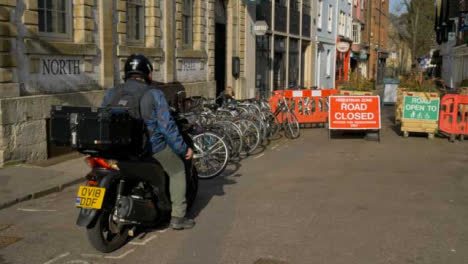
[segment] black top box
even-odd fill
[[[50,130],[51,142],[58,146],[70,146],[82,153],[97,156],[109,158],[120,158],[128,156],[137,156],[141,154],[143,150],[144,138],[144,124],[142,120],[134,118],[129,114],[128,108],[118,108],[108,107],[104,108],[92,107],[70,106],[52,106],[50,125]]]

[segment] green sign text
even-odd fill
[[[440,100],[439,98],[435,99],[426,99],[416,96],[405,96],[404,103],[403,119],[418,120],[426,120],[437,121],[439,118],[439,106]]]

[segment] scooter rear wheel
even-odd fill
[[[102,210],[99,215],[93,227],[87,228],[87,233],[88,239],[92,246],[96,249],[101,252],[106,253],[112,252],[123,246],[126,242],[128,237],[128,228],[124,227],[119,231],[113,233],[112,229],[116,229],[116,226],[110,226],[114,224],[112,220],[112,215],[106,210]]]

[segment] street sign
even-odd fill
[[[265,35],[269,28],[267,23],[265,22],[267,21],[256,21],[254,27],[255,36],[256,35],[261,36]]]
[[[397,99],[398,84],[393,84],[389,83],[391,84],[384,84],[384,96],[383,103],[386,104],[392,104],[396,103]]]
[[[416,96],[405,96],[404,100],[404,104],[403,119],[414,120],[420,120],[437,121],[439,118],[439,110],[440,100],[439,98],[431,99],[426,99]]]
[[[343,41],[336,44],[336,46],[337,50],[342,53],[348,52],[350,48],[350,43],[348,42]]]
[[[456,39],[456,33],[454,32],[449,32],[448,35],[448,41],[455,41]]]
[[[377,129],[381,129],[380,104],[380,96],[329,96],[329,103],[330,107],[329,116],[329,129],[358,130]]]

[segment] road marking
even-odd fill
[[[160,230],[156,232],[162,233],[166,232],[168,229],[168,228],[161,230]]]
[[[133,241],[128,244],[135,245],[143,246],[145,245],[152,240],[158,236],[156,235],[154,235],[141,242],[133,242]]]
[[[89,262],[82,260],[70,260],[72,261],[68,261],[65,263],[63,264],[90,264]]]
[[[44,263],[45,264],[50,264],[60,259],[68,256],[69,254],[70,256],[70,252],[65,252],[67,253],[64,253]]]
[[[135,251],[135,249],[131,249],[121,255],[119,256],[105,256],[105,258],[110,259],[121,259],[128,255],[129,254]]]
[[[278,144],[275,145],[271,147],[273,148],[270,149],[274,150],[275,149],[280,145]]]
[[[55,212],[58,210],[44,209],[33,209],[21,208],[16,209],[20,211],[31,212]]]
[[[261,154],[260,154],[254,157],[253,159],[257,159],[262,157],[263,155],[264,157],[264,153],[263,153]]]
[[[83,257],[92,258],[102,258],[103,256],[104,255],[92,254],[87,254],[85,253],[80,255]]]

